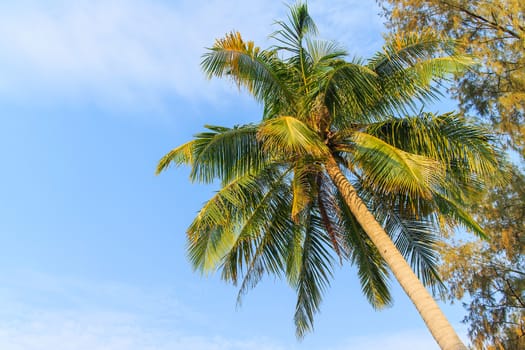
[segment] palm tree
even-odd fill
[[[485,131],[462,117],[451,113],[439,115],[414,111],[438,96],[436,82],[468,64],[469,60],[454,53],[453,43],[430,32],[391,36],[381,51],[366,62],[360,59],[346,60],[347,54],[336,43],[316,40],[316,28],[304,3],[291,6],[288,21],[277,21],[279,28],[271,37],[278,43],[265,51],[233,32],[218,40],[203,57],[202,66],[208,77],[227,77],[248,91],[263,107],[262,121],[233,127],[206,126],[207,130],[164,156],[158,164],[157,174],[172,164],[191,166],[191,181],[210,183],[220,179],[221,188],[203,207],[187,231],[189,259],[196,269],[205,272],[220,269],[225,280],[240,285],[239,298],[267,273],[284,277],[297,292],[295,320],[298,337],[312,329],[314,314],[319,310],[322,294],[329,285],[334,265],[347,260],[356,265],[364,294],[376,309],[392,303],[387,281],[391,271],[415,305],[439,345],[444,349],[466,349],[425,287],[441,288],[437,270],[436,246],[442,226],[460,224],[483,237],[483,231],[463,208],[483,191],[485,181],[499,171],[502,162]]]

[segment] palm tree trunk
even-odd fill
[[[389,266],[396,278],[419,312],[434,338],[443,350],[467,350],[466,346],[462,342],[431,295],[420,281],[383,228],[377,221],[338,166],[334,158],[330,158],[325,164],[326,169],[331,179],[342,195],[347,205]]]

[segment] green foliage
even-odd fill
[[[442,220],[465,224],[483,232],[465,212],[467,205],[483,191],[484,185],[502,166],[500,155],[489,144],[488,132],[468,121],[450,114],[439,116],[428,114],[400,117],[413,109],[416,103],[434,100],[436,83],[465,66],[469,59],[456,54],[450,41],[430,32],[407,36],[397,35],[389,38],[383,51],[368,61],[354,59],[349,61],[337,44],[315,39],[317,31],[304,3],[291,6],[288,22],[277,21],[278,30],[271,35],[278,43],[268,49],[259,49],[251,42],[245,42],[239,33],[228,33],[203,56],[202,68],[209,77],[226,77],[248,91],[263,107],[263,117],[259,123],[228,128],[207,126],[208,131],[195,135],[194,140],[171,151],[159,162],[158,171],[166,169],[170,164],[191,166],[190,180],[208,183],[219,179],[222,187],[203,207],[188,230],[188,249],[190,261],[197,270],[204,272],[221,270],[223,279],[240,286],[239,299],[267,273],[284,278],[298,292],[294,318],[299,338],[312,329],[314,316],[319,310],[323,293],[329,285],[336,261],[356,264],[363,292],[373,306],[380,309],[393,301],[388,288],[389,268],[350,210],[343,197],[326,172],[326,164],[336,160],[368,208],[379,221],[426,285],[439,287],[436,249]]]

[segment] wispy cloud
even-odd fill
[[[131,285],[59,277],[31,272],[19,272],[17,278],[9,277],[8,282],[0,291],[0,349],[13,350],[50,350],[57,349],[80,350],[187,350],[239,350],[243,349],[282,350],[286,348],[271,339],[256,339],[230,338],[209,332],[209,318],[180,303],[171,290],[137,288]]]
[[[26,1],[19,5],[0,5],[0,89],[3,94],[20,95],[26,96],[30,91],[37,100],[40,94],[51,94],[55,97],[95,99],[110,103],[118,102],[138,104],[166,95],[175,94],[186,98],[201,94],[204,80],[199,71],[199,62],[203,47],[211,45],[214,38],[237,25],[251,25],[256,30],[267,26],[271,12],[262,1],[248,4],[240,1],[209,1],[183,2],[173,5],[167,2],[135,0],[128,1],[110,0],[97,1],[51,2]]]
[[[80,99],[105,104],[154,104],[169,96],[214,100],[225,85],[207,83],[200,72],[199,63],[203,48],[212,44],[214,39],[233,29],[240,30],[247,38],[254,39],[263,46],[274,19],[284,16],[285,8],[281,3],[256,0],[247,2],[238,0],[225,1],[213,0],[181,1],[177,2],[136,0],[84,0],[67,2],[26,0],[14,4],[4,3],[0,5],[0,92],[4,97],[30,99],[34,102],[52,99],[61,102],[71,99]],[[381,28],[374,4],[365,6],[358,1],[334,1],[327,7],[324,1],[310,1],[311,11],[324,31],[323,36],[345,42],[360,49],[350,48],[351,53],[362,53],[372,46],[377,46],[377,32]],[[376,32],[375,38],[368,36]]]
[[[249,338],[244,331],[238,332],[246,335],[235,336],[235,332],[225,333],[216,323],[221,321],[220,315],[204,313],[184,303],[172,288],[149,287],[81,278],[61,277],[29,271],[17,271],[17,274],[4,274],[4,282],[0,290],[0,349],[13,350],[52,350],[56,349],[79,350],[205,350],[272,350],[315,349],[319,346],[309,345],[308,339],[303,343],[282,339],[276,335],[269,334],[255,338]],[[379,350],[405,350],[439,349],[426,329],[389,331],[370,328],[369,333],[345,338],[344,333],[336,339],[322,340],[323,348],[329,350],[351,350],[356,349]],[[259,320],[253,319],[254,328]]]
[[[57,349],[80,350],[183,350],[281,350],[286,348],[263,339],[231,339],[202,335],[192,335],[176,329],[165,329],[148,325],[143,325],[136,315],[123,314],[112,312],[96,312],[92,311],[83,313],[57,311],[53,312],[38,312],[28,315],[23,319],[9,322],[0,322],[0,348],[10,350],[48,350]]]

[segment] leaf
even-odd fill
[[[366,186],[370,186],[384,193],[394,192],[401,193],[406,193],[411,196],[420,196],[427,199],[432,198],[433,191],[435,186],[441,183],[444,178],[444,168],[440,162],[430,158],[406,152],[387,143],[371,135],[360,132],[356,132],[351,136],[355,146],[354,155],[354,161],[364,173],[364,179]]]
[[[254,125],[244,125],[232,128],[228,128],[215,126],[206,126],[210,131],[197,134],[195,137],[193,147],[192,166],[190,178],[194,181],[209,183],[219,178],[223,183],[227,183],[233,179],[258,171],[264,166],[267,160],[266,155],[261,152],[261,146],[256,136],[257,134],[258,126]]]
[[[175,148],[162,157],[157,166],[156,175],[167,169],[169,165],[174,164],[177,166],[184,164],[191,165],[193,160],[193,147],[195,143],[195,139]]]
[[[305,236],[302,251],[302,259],[299,277],[295,285],[297,292],[297,300],[294,318],[296,326],[296,334],[298,338],[302,338],[307,331],[313,330],[314,315],[318,312],[323,293],[329,285],[329,280],[333,275],[332,271],[333,259],[327,248],[330,243],[329,238],[321,228],[322,224],[320,218],[312,216],[305,227]]]
[[[307,156],[318,158],[327,154],[328,150],[325,144],[319,138],[317,134],[301,121],[290,116],[285,116],[266,121],[261,126],[258,132],[257,137],[262,143],[264,151],[269,153],[278,158],[285,159]]]
[[[244,42],[239,32],[233,32],[228,34],[223,38],[217,40],[215,44],[203,57],[201,66],[208,77],[227,77],[233,80],[239,87],[244,86],[260,102],[264,102],[268,109],[278,110],[282,107],[293,102],[293,95],[286,84],[288,80],[286,68],[273,51],[263,50],[255,46],[253,42]]]

